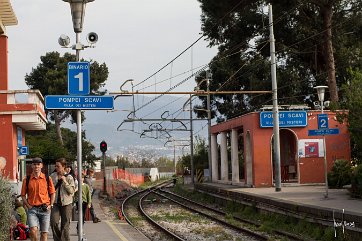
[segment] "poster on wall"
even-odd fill
[[[298,156],[304,158],[323,157],[324,157],[324,152],[323,139],[302,139],[298,140]]]

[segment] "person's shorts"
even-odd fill
[[[50,224],[50,210],[46,211],[47,212],[42,211],[40,207],[32,207],[32,208],[28,210],[28,223],[30,228],[35,227],[39,227],[37,228],[41,231],[39,232],[48,232]]]

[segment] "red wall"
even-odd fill
[[[272,162],[271,143],[273,132],[273,128],[260,128],[259,113],[254,112],[237,118],[232,119],[220,124],[212,126],[211,133],[217,133],[224,131],[231,131],[232,128],[243,129],[244,146],[246,142],[246,132],[250,132],[252,158],[253,162],[253,183],[255,187],[272,186]],[[331,170],[333,164],[336,159],[343,159],[350,160],[350,136],[345,122],[341,124],[335,120],[335,113],[329,111],[325,111],[329,118],[329,128],[337,128],[341,131],[339,135],[326,135],[326,142],[328,170]],[[312,183],[324,183],[324,158],[298,158],[299,184]],[[307,121],[308,125],[304,127],[285,128],[295,133],[297,140],[304,139],[322,139],[322,136],[308,136],[308,130],[313,129],[318,129],[317,114],[320,114],[320,111],[307,111]]]

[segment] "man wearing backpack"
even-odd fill
[[[72,210],[73,198],[75,191],[75,186],[73,177],[71,175],[67,174],[65,170],[66,166],[66,158],[61,158],[56,161],[55,168],[56,172],[52,173],[50,177],[54,183],[56,183],[55,187],[56,191],[55,200],[54,206],[51,212],[50,224],[53,234],[54,241],[70,241],[69,232],[70,223],[72,214]],[[59,221],[61,218],[61,225],[59,228]]]
[[[21,196],[24,203],[28,209],[28,222],[30,229],[30,237],[31,241],[37,241],[38,229],[40,229],[41,236],[39,241],[47,241],[49,225],[50,225],[50,212],[54,202],[55,194],[55,189],[52,180],[47,176],[41,172],[43,166],[43,162],[41,158],[32,158],[32,174],[24,178],[22,186]]]

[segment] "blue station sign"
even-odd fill
[[[90,66],[89,62],[69,62],[68,65],[68,93],[71,95],[88,95],[90,92]]]
[[[98,110],[96,109],[112,110],[114,107],[114,100],[112,96],[81,96],[61,95],[49,95],[45,97],[45,108],[48,109],[85,109]]]
[[[18,151],[19,153],[19,155],[29,155],[29,151],[28,146],[20,146]]]
[[[328,124],[328,114],[318,114],[318,129],[328,129],[329,125]]]
[[[282,127],[303,127],[307,126],[307,112],[305,111],[280,111],[279,114],[279,126]],[[269,127],[273,127],[273,112],[269,111],[262,111],[264,112],[260,112],[260,127],[265,128]]]
[[[339,134],[339,129],[337,128],[332,128],[330,129],[320,129],[312,130],[308,130],[308,136],[317,136],[330,135],[334,135]]]

